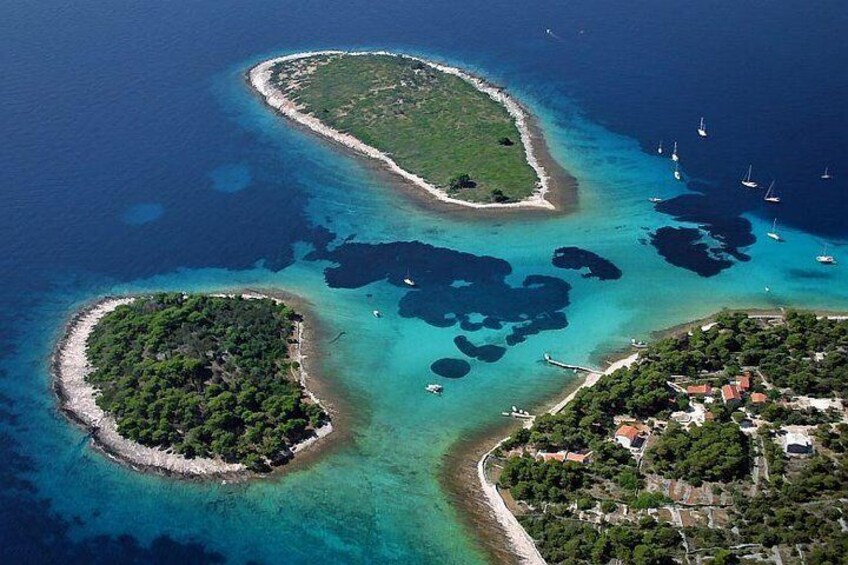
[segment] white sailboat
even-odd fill
[[[662,140],[660,140],[657,150],[657,153],[661,155],[663,153],[663,149]]]
[[[831,255],[826,254],[828,250],[828,246],[826,243],[821,254],[816,257],[816,261],[821,264],[825,264],[832,265],[836,263],[835,258]]]
[[[416,282],[412,279],[408,269],[406,276],[403,280],[404,284],[411,287],[415,287],[416,286]]]
[[[758,188],[758,183],[751,179],[752,171],[752,165],[750,165],[746,176],[741,182],[742,185],[748,188]]]
[[[781,241],[782,239],[779,233],[777,232],[776,227],[776,217],[773,222],[773,226],[771,231],[767,232],[767,236],[772,239],[776,241]]]
[[[826,167],[823,173],[820,178],[824,180],[828,180],[833,178],[833,177],[829,172],[829,167],[826,166]]]
[[[702,137],[707,137],[707,130],[706,130],[704,117],[701,117],[699,127],[697,131],[699,136]]]
[[[683,179],[679,170],[679,165],[675,162],[674,178],[679,181]]]
[[[673,152],[671,158],[675,162],[679,161],[679,157],[677,153],[677,143],[675,140],[673,147]]]
[[[781,203],[781,198],[773,194],[773,188],[776,181],[772,181],[770,185],[764,198],[764,201],[771,203]]]
[[[663,199],[659,197],[651,197],[647,200],[649,200],[649,202],[656,204],[663,202]]]

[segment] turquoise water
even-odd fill
[[[36,77],[14,73],[12,134],[19,143],[9,151],[11,176],[4,231],[2,427],[5,484],[0,546],[10,562],[174,561],[474,563],[486,558],[439,484],[447,453],[455,443],[499,422],[504,408],[539,404],[567,386],[573,377],[542,364],[543,352],[577,363],[598,365],[604,354],[650,332],[729,307],[848,308],[848,273],[844,267],[823,268],[813,261],[826,240],[843,256],[846,225],[833,210],[847,208],[842,180],[825,187],[810,181],[806,198],[827,208],[820,220],[795,212],[801,188],[787,185],[780,215],[784,244],[765,238],[774,214],[737,187],[739,164],[727,162],[726,146],[742,143],[720,132],[699,145],[689,112],[670,104],[677,126],[648,102],[655,79],[636,71],[678,60],[666,55],[653,62],[620,54],[607,36],[617,29],[637,52],[657,45],[626,30],[638,13],[600,15],[587,3],[566,15],[503,5],[484,13],[478,5],[460,9],[477,17],[474,31],[489,39],[476,49],[459,42],[448,5],[423,6],[415,15],[391,6],[342,8],[328,16],[312,6],[282,22],[271,3],[255,11],[169,8],[166,15],[129,7],[111,8],[91,36],[64,28],[56,41],[69,43],[80,79],[70,76],[63,59],[47,59],[47,70],[67,82],[67,92],[40,120],[24,95],[50,100]],[[243,288],[283,288],[307,299],[322,323],[320,371],[344,410],[344,438],[322,458],[266,480],[234,485],[195,483],[145,476],[117,465],[89,448],[84,434],[56,412],[48,374],[49,354],[68,317],[85,302],[107,294],[165,290],[210,291]],[[569,216],[471,220],[429,210],[385,182],[365,165],[274,117],[245,86],[241,73],[264,56],[315,47],[388,46],[464,65],[508,87],[539,116],[553,155],[579,182],[579,210]],[[693,246],[676,246],[672,265],[651,245],[651,234],[664,227],[694,229],[714,249],[722,242],[707,235],[710,226],[744,257],[718,250],[706,258]],[[592,251],[622,270],[620,280],[600,280],[551,265],[554,250],[569,245]],[[686,184],[672,180],[670,162],[653,152],[655,140],[678,127]],[[467,358],[453,344],[458,335],[506,350],[496,363]],[[440,358],[466,359],[472,370],[462,379],[439,379],[429,365]],[[774,92],[777,107],[821,98],[796,84]],[[12,37],[23,45],[44,20],[15,12],[24,29]],[[669,98],[706,106],[700,94],[667,83]],[[537,31],[558,24],[565,45],[546,43]],[[132,57],[136,65],[99,75],[112,57]],[[813,119],[802,111],[787,116],[774,110],[800,130]],[[628,62],[638,70],[606,77],[592,62],[621,70]],[[696,13],[702,26],[721,26],[723,15]],[[834,4],[818,17],[839,22],[845,11]],[[421,287],[412,291],[398,282],[409,268]],[[723,115],[749,111],[729,95]],[[117,76],[131,83],[137,94],[128,94],[111,84]],[[442,398],[423,392],[430,381],[445,384]],[[646,200],[655,195],[672,204],[663,214]],[[705,46],[699,57],[721,61],[724,55]],[[103,50],[118,35],[134,43]],[[516,339],[519,326],[541,331]],[[812,143],[796,153],[829,151]],[[752,145],[763,130],[741,133]],[[100,9],[85,3],[76,18]],[[773,19],[797,18],[790,8]],[[629,103],[630,112],[620,112],[616,99]],[[29,62],[44,54],[32,45]],[[761,37],[749,49],[767,48]],[[818,113],[833,112],[823,101]]]

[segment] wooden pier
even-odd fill
[[[578,365],[570,364],[558,361],[554,359],[547,353],[545,353],[544,358],[547,363],[554,366],[575,371],[580,371],[590,373],[594,373],[598,374],[603,373],[603,371]]]

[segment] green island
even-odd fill
[[[87,340],[87,356],[94,370],[85,379],[98,390],[96,405],[115,418],[119,435],[146,446],[168,449],[187,458],[214,457],[229,463],[241,463],[252,471],[263,472],[290,459],[292,446],[314,435],[314,430],[329,420],[322,408],[304,396],[304,390],[294,374],[299,368],[289,351],[300,316],[290,308],[273,299],[174,294],[138,298],[107,313],[96,325]]]
[[[535,169],[529,164],[519,125],[504,105],[467,80],[418,59],[394,54],[368,53],[351,54],[331,52],[277,60],[271,68],[270,84],[296,105],[298,111],[314,117],[337,132],[351,135],[361,142],[387,155],[402,169],[422,178],[440,192],[453,199],[475,203],[515,203],[533,196],[538,190],[540,179]],[[505,97],[498,88],[487,86],[493,91]]]
[[[594,386],[584,388],[558,413],[539,416],[530,428],[519,430],[496,449],[493,468],[504,498],[548,563],[626,563],[630,564],[775,562],[817,564],[846,563],[848,540],[844,516],[848,506],[848,421],[844,403],[848,389],[848,321],[789,311],[781,317],[752,317],[743,313],[722,313],[710,324],[660,340],[642,351],[634,364],[601,377]]]

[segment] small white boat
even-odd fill
[[[440,395],[443,391],[443,386],[438,384],[428,384],[426,387],[426,391],[431,393],[433,394]]]
[[[758,183],[751,179],[752,171],[752,165],[750,165],[746,176],[741,182],[742,185],[748,188],[758,188]]]
[[[701,117],[699,127],[697,131],[699,136],[704,138],[708,135],[706,130],[704,117]]]
[[[767,236],[772,239],[776,241],[781,241],[781,237],[777,231],[776,228],[776,217],[773,222],[773,226],[771,231],[767,232]]]
[[[679,181],[683,179],[679,170],[679,166],[675,162],[675,169],[673,174],[675,179]]]
[[[662,140],[660,140],[657,151],[658,154],[663,154],[663,149]]]
[[[673,150],[671,158],[673,161],[677,162],[679,161],[679,157],[677,153],[677,142],[675,141],[673,146]]]
[[[406,276],[403,280],[404,284],[411,287],[415,287],[416,286],[416,282],[412,279],[410,274],[408,270]]]
[[[375,318],[381,318],[382,315],[380,311],[378,310],[373,310],[373,312],[372,313]]]
[[[836,262],[835,258],[831,255],[827,254],[828,247],[826,243],[825,245],[822,254],[816,257],[816,261],[821,264],[834,265]]]
[[[774,195],[773,186],[774,188],[775,181],[772,181],[769,187],[765,196],[764,197],[764,201],[771,203],[780,203],[781,201],[780,197]]]
[[[632,347],[640,349],[645,348],[649,345],[646,342],[638,340],[632,337],[630,342]]]
[[[824,180],[828,180],[833,178],[833,177],[829,172],[829,167],[826,166],[826,167],[823,173],[820,178]]]
[[[663,199],[658,197],[652,197],[648,199],[650,201],[648,202],[654,203],[654,204],[663,202]]]

